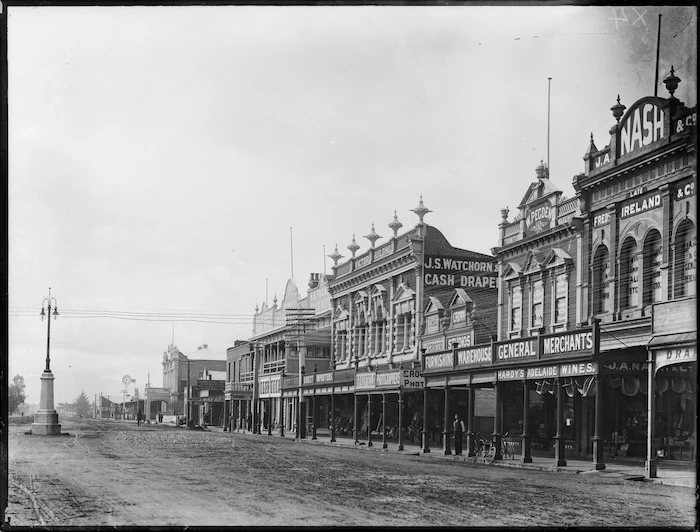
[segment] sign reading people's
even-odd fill
[[[553,210],[548,200],[547,202],[539,203],[528,207],[525,217],[525,232],[527,236],[537,234],[552,228]]]
[[[460,257],[441,255],[426,255],[424,262],[424,282],[426,286],[447,286],[467,289],[480,288],[497,289],[497,266],[494,261],[470,259]]]
[[[664,112],[657,104],[645,100],[641,100],[630,109],[627,114],[627,118],[620,124],[620,156],[624,156],[649,145],[662,139],[666,134],[664,130]]]

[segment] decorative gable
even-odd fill
[[[458,306],[471,305],[473,302],[469,295],[461,288],[456,288],[453,293],[449,301],[448,306],[451,309]]]
[[[573,259],[567,252],[560,248],[552,248],[545,259],[543,265],[547,268],[555,268],[565,266],[569,264],[573,263]]]
[[[540,273],[544,260],[544,259],[541,253],[537,251],[530,251],[527,256],[525,266],[523,273],[525,275],[536,273]]]
[[[426,308],[425,313],[426,315],[434,313],[438,313],[444,311],[444,307],[436,297],[430,295],[429,302]]]
[[[399,303],[399,302],[411,300],[415,298],[415,291],[410,288],[403,283],[400,283],[392,301],[394,303]]]
[[[502,274],[504,280],[510,280],[518,277],[522,272],[522,267],[517,263],[513,262],[509,262],[504,265],[503,276]]]

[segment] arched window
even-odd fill
[[[606,313],[612,311],[613,306],[612,304],[613,300],[610,288],[610,281],[609,281],[611,269],[609,252],[606,246],[600,245],[596,251],[593,262],[593,293],[592,295],[595,314]]]
[[[639,268],[636,242],[633,238],[629,237],[623,243],[620,255],[620,309],[626,309],[638,307],[639,297]]]
[[[645,239],[643,257],[644,285],[644,293],[643,304],[648,304],[662,301],[666,299],[663,292],[662,273],[661,267],[663,263],[663,248],[661,236],[658,231],[652,230],[647,235]]]
[[[674,298],[677,298],[696,295],[696,251],[697,247],[696,236],[696,226],[691,222],[687,220],[681,224],[676,234],[674,265],[675,265],[674,280]]]

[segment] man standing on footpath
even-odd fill
[[[454,443],[455,455],[462,455],[462,436],[465,429],[463,422],[460,419],[458,414],[455,414],[455,418],[453,424]]]

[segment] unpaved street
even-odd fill
[[[422,457],[299,443],[275,436],[193,431],[165,426],[83,420],[61,420],[63,430],[71,435],[52,438],[26,435],[29,425],[10,426],[10,496],[8,512],[13,526],[178,525],[254,525],[327,526],[331,525],[462,526],[596,526],[695,527],[695,490],[629,480],[611,475],[559,473],[451,462]]]

